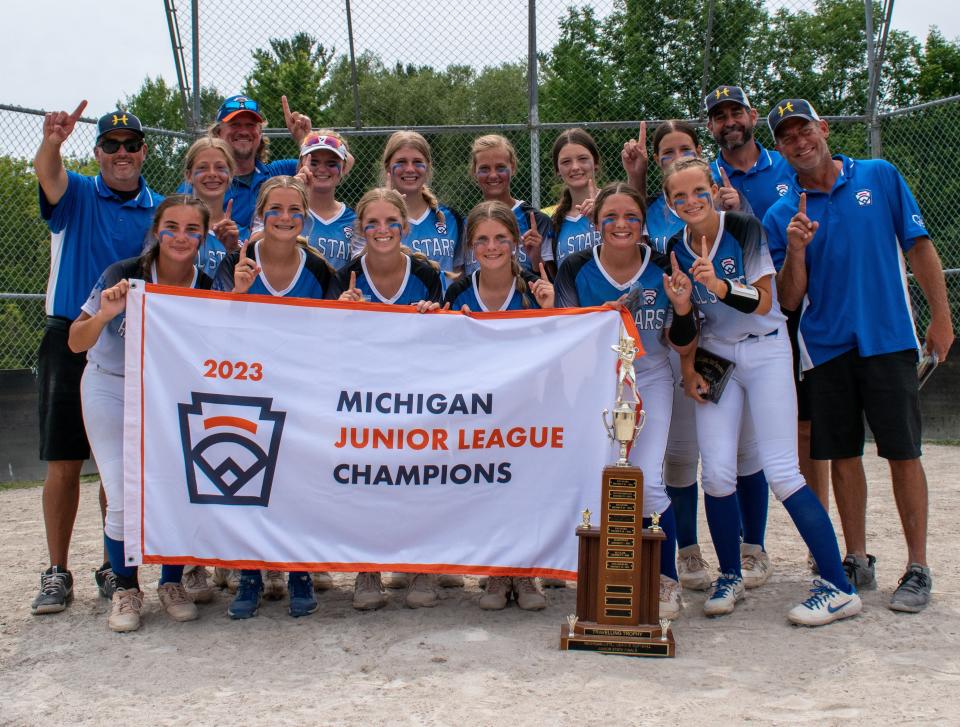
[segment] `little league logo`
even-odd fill
[[[656,301],[657,297],[657,289],[649,289],[645,288],[643,291],[643,299],[645,305],[654,305]]]
[[[721,260],[721,268],[726,275],[732,275],[736,273],[736,261],[732,258],[728,257]]]
[[[447,229],[446,225],[438,221],[435,226],[438,233],[439,234],[443,235],[447,233]]]
[[[924,220],[920,214],[913,214],[911,218],[914,223],[919,226],[925,228]]]
[[[859,206],[867,206],[872,204],[872,192],[868,189],[864,189],[856,192],[855,197],[857,201]]]
[[[352,238],[353,232],[352,227],[348,226],[343,228],[344,236],[348,240]]]
[[[272,410],[273,398],[224,395],[192,392],[192,404],[178,403],[182,447],[190,502],[197,504],[250,505],[266,507],[269,501],[286,413]]]
[[[776,185],[776,190],[778,195],[782,197],[786,195],[789,189],[788,185],[782,183]]]

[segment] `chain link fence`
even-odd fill
[[[417,128],[430,140],[434,158],[433,187],[443,202],[464,214],[482,198],[469,170],[471,140],[484,133],[502,133],[516,146],[520,164],[511,185],[514,196],[548,207],[558,200],[562,188],[553,170],[550,149],[559,132],[574,125],[589,129],[602,154],[598,184],[624,177],[619,158],[624,141],[636,137],[640,118],[649,120],[649,137],[657,119],[684,118],[698,126],[705,156],[712,157],[717,147],[703,125],[702,96],[718,84],[742,84],[761,116],[755,132],[761,144],[772,146],[763,115],[780,97],[807,97],[831,122],[831,148],[862,158],[880,151],[900,168],[915,191],[947,269],[960,269],[960,231],[950,203],[958,183],[948,174],[960,152],[960,99],[875,115],[869,110],[905,106],[910,102],[903,36],[889,33],[888,2],[874,4],[869,15],[862,0],[625,0],[510,2],[482,6],[462,0],[428,0],[402,7],[382,0],[327,2],[198,0],[195,23],[192,0],[166,0],[179,87],[174,95],[174,113],[151,115],[151,108],[133,108],[151,128],[147,132],[148,154],[143,173],[152,188],[167,195],[180,184],[182,156],[191,139],[204,132],[222,98],[242,92],[260,101],[268,118],[271,159],[294,157],[297,152],[283,125],[280,96],[286,94],[293,109],[309,114],[315,127],[334,127],[346,136],[358,163],[337,192],[350,205],[379,180],[379,161],[387,136],[398,128]],[[43,324],[45,287],[49,266],[49,233],[39,217],[36,183],[29,164],[40,142],[43,112],[0,105],[0,210],[6,223],[0,234],[0,368],[32,367]],[[71,167],[95,173],[92,155],[96,129],[89,119],[81,123],[64,149]],[[960,276],[947,274],[954,315],[960,307]],[[920,330],[926,326],[923,296],[915,296]],[[648,193],[659,191],[659,172],[651,165]]]

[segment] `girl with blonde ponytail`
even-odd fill
[[[458,256],[462,226],[459,215],[439,203],[436,196],[429,186],[433,169],[431,146],[421,134],[411,131],[398,131],[390,136],[385,146],[381,161],[380,173],[383,186],[399,193],[406,205],[409,221],[402,240],[403,245],[437,263],[444,273],[453,273],[455,260]],[[354,256],[358,255],[364,244],[363,236],[358,235],[354,237],[353,249]]]

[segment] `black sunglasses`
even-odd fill
[[[106,139],[100,142],[99,146],[106,154],[113,154],[117,152],[122,145],[127,153],[135,153],[141,150],[144,144],[144,140],[137,138],[132,138],[121,141],[116,139]]]

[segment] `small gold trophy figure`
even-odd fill
[[[661,531],[662,529],[659,524],[661,517],[660,513],[655,512],[651,514],[651,523],[650,530],[655,531]]]
[[[652,514],[653,528],[643,528],[643,471],[627,461],[627,451],[642,429],[644,421],[633,362],[639,350],[634,340],[621,328],[618,345],[610,347],[617,355],[617,390],[612,420],[608,420],[609,410],[603,409],[602,419],[609,438],[619,444],[619,456],[614,464],[605,466],[601,478],[601,505],[598,525],[590,525],[590,510],[584,510],[575,533],[579,541],[576,613],[567,617],[567,623],[561,625],[560,649],[635,656],[668,657],[675,656],[675,643],[668,624],[659,621],[659,575],[660,547],[665,535],[659,525],[660,513]]]

